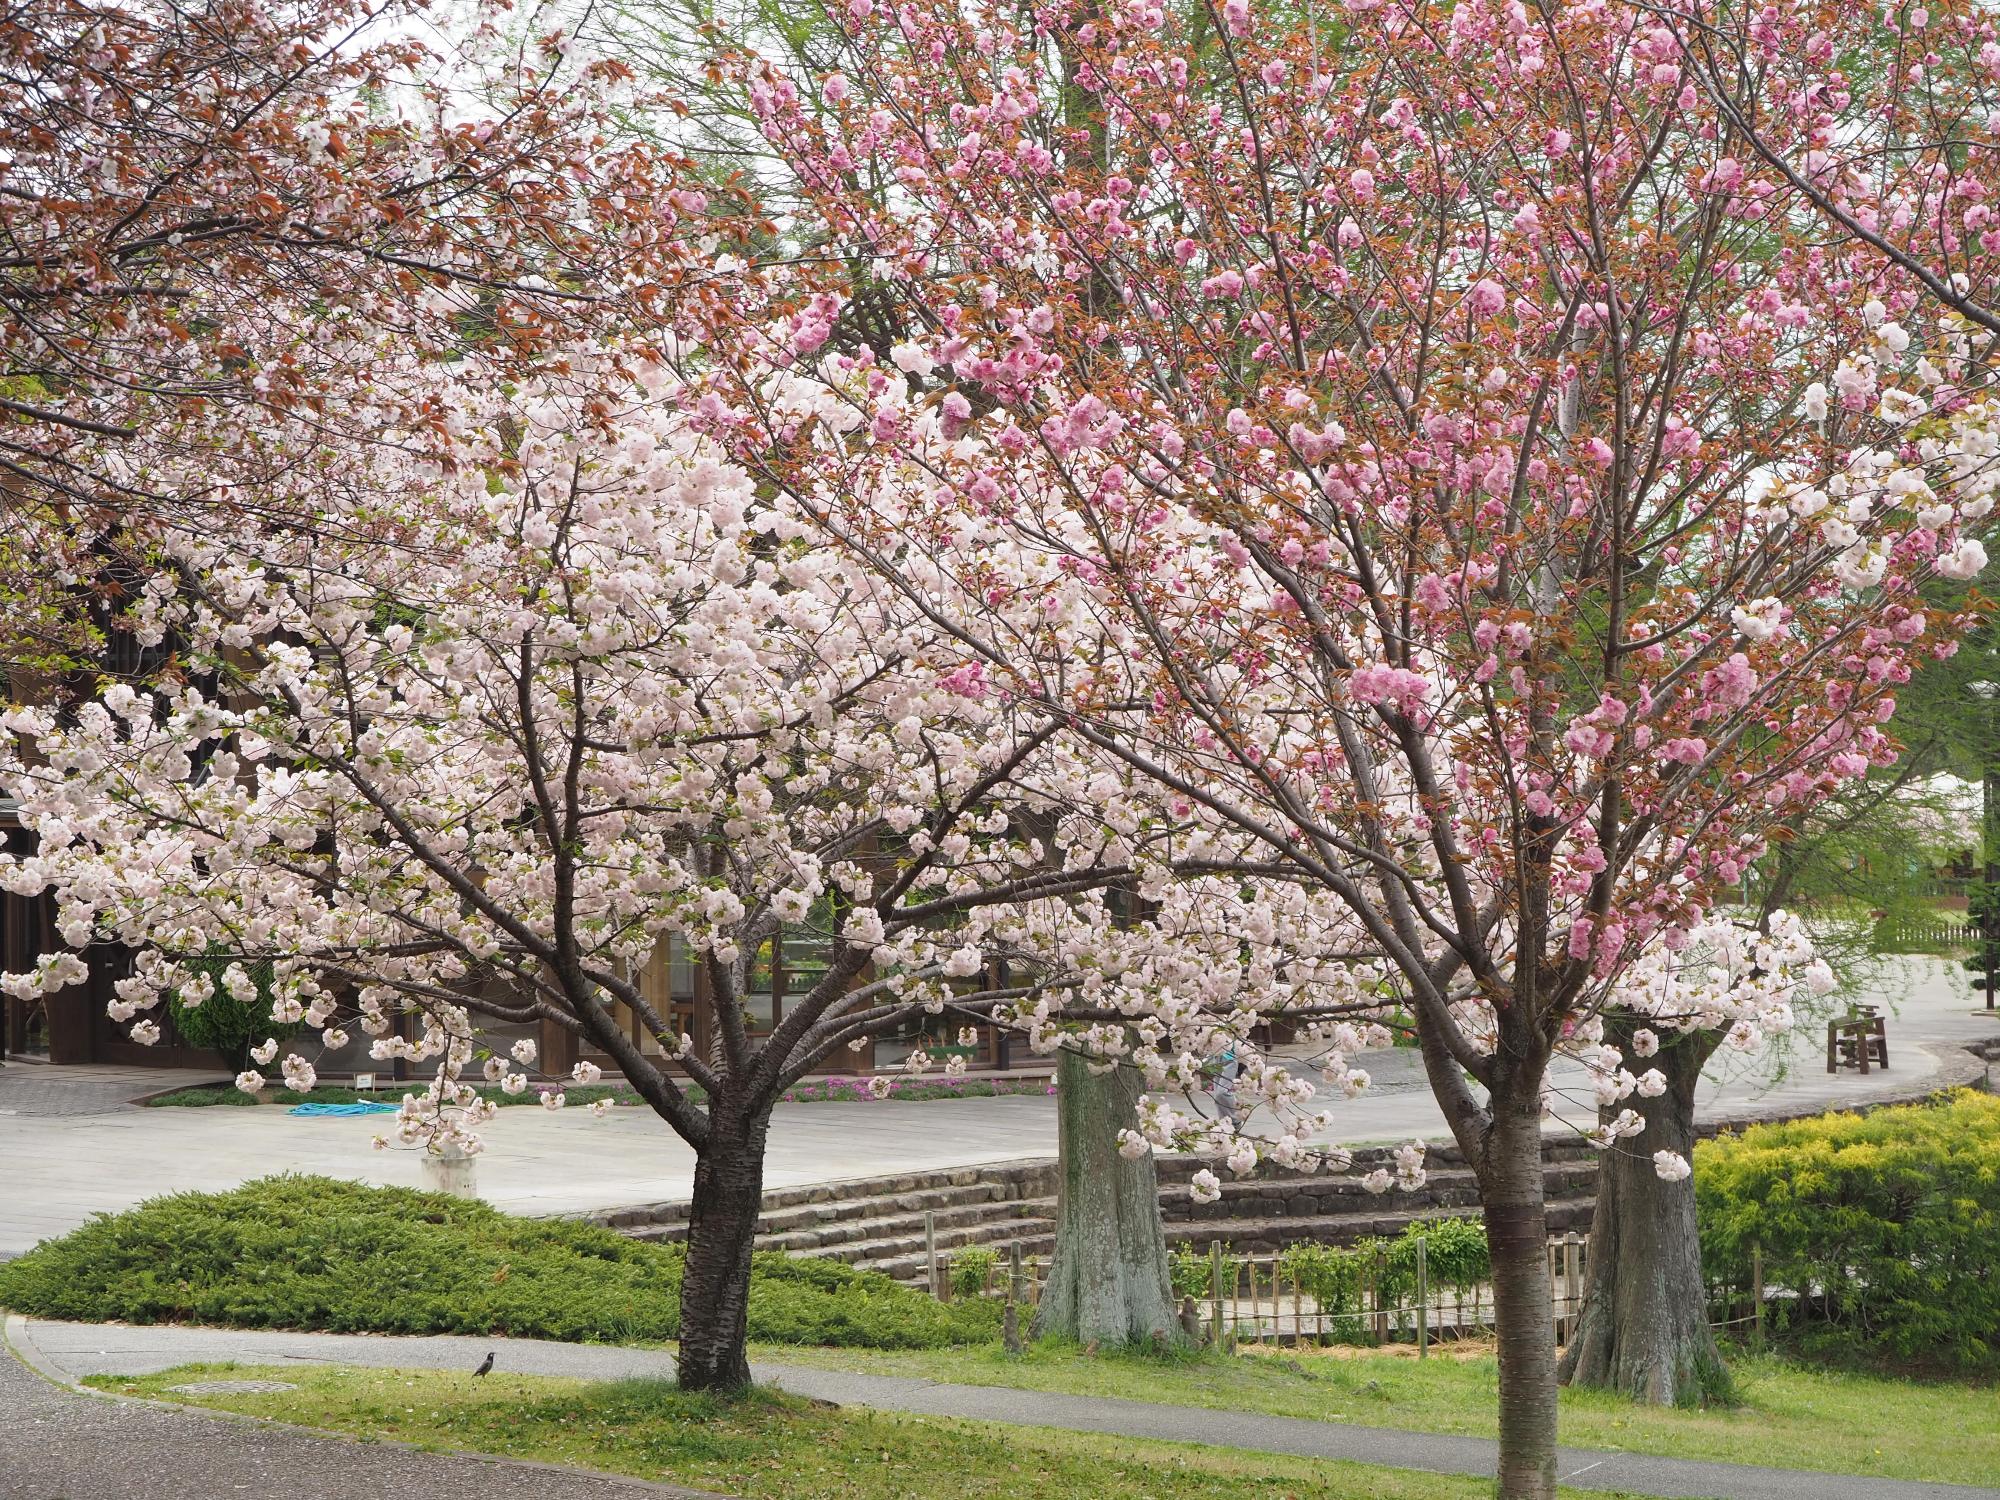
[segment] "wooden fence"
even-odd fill
[[[1940,913],[1933,915],[1887,918],[1877,926],[1876,939],[1878,946],[1887,951],[1938,953],[1973,947],[1980,941],[1980,929],[1976,923],[1950,913]]]
[[[1234,1343],[1415,1344],[1418,1357],[1425,1357],[1432,1342],[1478,1336],[1491,1331],[1494,1305],[1490,1282],[1461,1288],[1428,1285],[1420,1239],[1413,1290],[1385,1294],[1381,1275],[1362,1275],[1357,1308],[1323,1309],[1282,1253],[1240,1257],[1224,1257],[1220,1242],[1211,1242],[1207,1296],[1181,1299],[1181,1317],[1186,1333],[1197,1341]],[[1550,1237],[1546,1250],[1557,1342],[1566,1344],[1581,1318],[1591,1236],[1573,1232]],[[1017,1243],[1009,1261],[986,1270],[980,1286],[961,1289],[961,1294],[998,1295],[1006,1300],[1010,1345],[1031,1319],[1049,1270],[1038,1258],[1022,1257]],[[1765,1299],[1761,1251],[1753,1251],[1754,1285],[1749,1288],[1710,1286],[1708,1311],[1716,1329],[1749,1325],[1761,1345]],[[952,1267],[931,1249],[931,1291],[942,1299],[951,1296]]]

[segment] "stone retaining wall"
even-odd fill
[[[932,1171],[890,1175],[768,1190],[761,1198],[764,1212],[816,1203],[831,1203],[878,1197],[896,1197],[938,1187],[1000,1185],[1008,1190],[1001,1196],[1009,1200],[1027,1200],[1053,1195],[1056,1190],[1056,1159],[1033,1158]],[[589,1221],[619,1230],[687,1223],[691,1205],[682,1199],[602,1211],[583,1216]]]
[[[1477,1212],[1477,1195],[1462,1155],[1453,1144],[1433,1145],[1425,1158],[1432,1181],[1416,1193],[1367,1194],[1360,1179],[1379,1166],[1394,1170],[1393,1147],[1356,1148],[1349,1171],[1337,1174],[1303,1174],[1264,1163],[1246,1178],[1234,1178],[1218,1159],[1168,1155],[1157,1159],[1163,1215],[1172,1239],[1202,1245],[1210,1237],[1225,1237],[1246,1253],[1263,1253],[1295,1239],[1324,1237],[1332,1226],[1307,1222],[1340,1219],[1338,1239],[1394,1232],[1412,1216],[1443,1211]],[[1055,1158],[1039,1158],[771,1190],[763,1198],[764,1211],[877,1197],[891,1199],[933,1188],[985,1184],[1002,1186],[1004,1199],[1026,1201],[1053,1197],[1058,1187]],[[1577,1136],[1549,1136],[1545,1146],[1553,1229],[1588,1229],[1596,1152]],[[1938,1072],[1911,1086],[1858,1100],[1853,1108],[1862,1111],[1918,1101],[1952,1087],[1991,1088],[1993,1064],[2000,1063],[2000,1036],[1949,1050]],[[592,1221],[620,1229],[685,1224],[690,1206],[683,1201],[640,1205],[589,1215]],[[1819,1113],[1778,1102],[1744,1107],[1699,1124],[1700,1136]],[[1296,1234],[1274,1221],[1265,1235],[1240,1237],[1201,1232],[1200,1226],[1232,1220],[1298,1220]],[[1222,1178],[1223,1197],[1210,1204],[1193,1204],[1188,1181],[1205,1166]]]

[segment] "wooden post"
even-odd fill
[[[1212,1319],[1212,1344],[1219,1349],[1224,1345],[1224,1331],[1222,1285],[1222,1247],[1219,1239],[1211,1241],[1210,1254],[1210,1287]]]
[[[1003,1335],[1004,1347],[1008,1353],[1018,1355],[1024,1351],[1020,1334],[1018,1305],[1022,1295],[1023,1264],[1021,1247],[1018,1240],[1009,1245],[1010,1266],[1003,1320]]]
[[[1373,1311],[1371,1335],[1373,1344],[1379,1346],[1386,1342],[1388,1321],[1383,1291],[1384,1273],[1386,1268],[1384,1251],[1378,1247],[1374,1253],[1371,1277],[1371,1292]]]
[[[1303,1315],[1303,1294],[1298,1270],[1295,1265],[1292,1280],[1292,1296],[1294,1323],[1293,1340],[1295,1346],[1303,1344],[1304,1340]]]
[[[1371,1261],[1360,1269],[1357,1279],[1357,1304],[1354,1314],[1357,1344],[1368,1342],[1373,1338],[1373,1266]]]
[[[1420,1235],[1416,1240],[1415,1250],[1416,1262],[1415,1268],[1417,1305],[1416,1316],[1418,1355],[1420,1359],[1427,1358],[1428,1344],[1428,1288],[1426,1239]]]
[[[1562,1324],[1562,1342],[1567,1345],[1575,1329],[1580,1290],[1579,1237],[1572,1231],[1563,1237],[1564,1312]]]
[[[937,1251],[935,1216],[934,1211],[926,1210],[924,1216],[925,1246],[928,1283],[931,1294],[934,1298],[941,1300],[940,1279],[940,1270]]]
[[[1559,1346],[1567,1342],[1567,1314],[1566,1289],[1563,1277],[1564,1269],[1564,1251],[1560,1237],[1552,1237],[1551,1253],[1552,1302],[1556,1312],[1556,1335]]]
[[[1764,1280],[1761,1241],[1753,1241],[1752,1252],[1752,1284],[1754,1339],[1755,1346],[1761,1351],[1764,1346],[1765,1332],[1764,1311]]]

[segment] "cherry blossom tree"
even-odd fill
[[[1971,0],[1869,10],[1825,2],[1778,10],[1725,2],[1663,7],[1652,16],[1654,42],[1770,187],[1808,208],[1835,239],[1864,246],[1898,273],[1893,283],[1902,294],[1951,309],[1988,335],[2000,333],[2000,224],[1992,201],[2000,180],[1992,143],[2000,113],[2000,29],[1989,9]]]
[[[1348,909],[1413,1013],[1429,1081],[1481,1186],[1499,1310],[1503,1495],[1553,1495],[1556,1378],[1539,1147],[1550,1059],[1569,1052],[1604,1080],[1602,1140],[1647,1161],[1660,1190],[1688,1197],[1686,1150],[1634,1138],[1664,1080],[1640,1034],[1781,1027],[1800,986],[1823,983],[1796,928],[1735,936],[1720,909],[1776,824],[1896,753],[1884,727],[1913,662],[1949,647],[1955,620],[1922,610],[1918,584],[1980,571],[1996,432],[1970,316],[1932,311],[1908,273],[1865,238],[1826,232],[1821,204],[1750,146],[1687,74],[1680,35],[1641,5],[1383,4],[1254,14],[1249,4],[1040,6],[1019,14],[932,0],[861,0],[834,17],[851,40],[834,73],[803,77],[766,58],[738,60],[746,97],[812,214],[799,239],[830,248],[763,275],[734,327],[713,329],[714,431],[889,578],[957,583],[965,604],[937,614],[972,665],[1190,809],[1200,808]],[[1700,1301],[1680,1253],[1658,1264],[1678,1313],[1638,1383],[1671,1390]],[[1620,1268],[1649,1274],[1648,1237],[1619,1235]],[[1080,635],[1115,643],[1115,659],[1078,651]]]
[[[1039,714],[1024,718],[912,601],[823,539],[790,501],[765,498],[682,413],[692,399],[650,358],[603,348],[572,353],[565,380],[534,387],[472,361],[435,374],[430,392],[463,460],[453,469],[411,460],[394,441],[345,466],[302,528],[285,515],[224,530],[154,519],[155,574],[132,606],[134,632],[174,648],[163,669],[70,710],[27,705],[7,713],[0,776],[38,847],[0,866],[7,890],[52,896],[66,942],[116,941],[138,952],[112,1010],[143,1041],[159,1035],[152,1007],[269,989],[273,1019],[309,1037],[279,1063],[291,1087],[313,1086],[316,1048],[365,1032],[376,1057],[431,1065],[429,1088],[407,1096],[393,1136],[403,1145],[470,1153],[494,1107],[473,1084],[526,1089],[536,1040],[490,1040],[494,1026],[560,1027],[608,1060],[697,1155],[678,1364],[690,1389],[741,1387],[751,1249],[773,1104],[809,1070],[914,1019],[1017,1025],[1040,1050],[1073,1049],[1098,1073],[1143,1066],[1150,1082],[1191,1084],[1216,1043],[1279,1015],[1298,1020],[1373,1009],[1350,966],[1319,960],[1336,906],[1282,880],[1265,888],[1230,831],[1165,809],[1151,785]],[[767,1031],[752,1030],[745,1012],[756,955],[787,932],[819,941],[824,963]],[[704,1049],[642,976],[664,944],[704,971]],[[21,993],[75,982],[82,963],[66,952],[1,982]],[[1325,1123],[1304,1089],[1266,1089],[1306,1133]]]
[[[841,649],[879,638],[883,652],[796,690],[821,715],[883,710],[873,670],[911,696],[907,737],[856,752],[875,765],[921,755],[935,770],[923,812],[902,804],[921,777],[797,831],[817,863],[896,892],[881,941],[843,949],[777,1037],[749,1040],[736,1002],[759,948],[800,923],[829,937],[855,892],[823,873],[803,914],[765,856],[736,855],[736,818],[658,852],[729,895],[691,938],[680,905],[626,931],[596,931],[569,969],[552,948],[526,949],[498,912],[555,939],[552,915],[492,889],[486,864],[438,831],[479,815],[452,800],[477,784],[502,805],[504,775],[550,778],[567,723],[519,740],[515,761],[467,748],[468,708],[430,731],[459,755],[487,756],[488,781],[319,781],[318,719],[396,707],[405,734],[435,706],[382,662],[450,631],[411,600],[447,598],[469,550],[503,545],[425,488],[515,469],[521,416],[496,395],[503,383],[532,379],[581,434],[630,396],[605,392],[584,337],[648,325],[711,267],[685,255],[681,227],[720,210],[675,156],[607,131],[611,105],[653,105],[617,60],[571,62],[560,32],[509,47],[488,10],[453,44],[422,28],[422,6],[366,7],[331,1],[294,10],[40,7],[9,17],[0,130],[17,191],[0,209],[11,246],[4,330],[20,381],[9,391],[5,547],[21,549],[6,602],[6,657],[30,700],[16,743],[45,741],[62,778],[27,795],[42,850],[11,878],[19,890],[91,888],[94,833],[73,838],[72,816],[106,796],[122,830],[180,828],[159,878],[125,887],[117,934],[143,955],[117,1011],[142,1041],[159,1034],[148,1003],[164,986],[192,1005],[277,961],[290,988],[279,1009],[339,1047],[357,996],[378,1057],[437,1063],[432,1089],[407,1106],[398,1137],[441,1150],[475,1149],[483,1113],[462,1078],[483,1023],[564,1024],[602,1049],[603,995],[638,1017],[631,1079],[701,1153],[686,1375],[692,1385],[741,1380],[744,1277],[769,1102],[802,1070],[947,1001],[965,1020],[1054,984],[1070,949],[1091,975],[1142,939],[1110,935],[1090,892],[1133,883],[1133,851],[1081,855],[1065,874],[1047,837],[1065,800],[1045,796],[1028,824],[981,828],[1025,762],[1058,787],[1080,765],[1037,725],[1009,749],[989,702],[975,732],[928,708],[981,702],[979,678],[914,689],[893,628],[860,612],[814,627]],[[691,1056],[659,1004],[635,1008],[634,964],[669,940],[725,954],[703,991],[720,1055]],[[382,898],[384,860],[448,906],[460,881],[485,894],[463,931],[427,912],[356,928],[355,912]],[[1085,1020],[1073,1043],[1034,1002],[1020,1016],[1039,1046],[1089,1048],[1097,1078],[1130,1067],[1127,1031]],[[304,872],[261,888],[217,879],[205,839],[248,849],[238,876],[299,856],[292,817],[325,813]],[[342,843],[368,794],[422,803],[417,823],[354,835],[402,851],[357,855]],[[918,961],[896,938],[952,921],[997,924],[982,965],[976,940]],[[782,704],[715,741],[780,756],[793,732]],[[1008,937],[995,880],[1025,899],[1065,903],[1063,921]],[[402,636],[333,636],[314,613],[331,597]],[[487,663],[510,617],[458,615],[466,659]],[[163,810],[189,783],[226,804],[238,783],[257,790],[244,807],[210,806],[184,824]],[[64,932],[80,945],[108,935],[89,898],[65,906]],[[1039,953],[1026,984],[986,983],[1013,944]],[[534,798],[515,842],[554,839],[554,803]],[[17,990],[74,981],[81,960],[54,955]],[[544,869],[549,909],[603,898]],[[878,846],[925,835],[926,818],[967,825],[901,856]],[[686,504],[645,522],[696,549]],[[793,829],[825,789],[800,786],[777,798]],[[283,1057],[287,1083],[312,1086],[311,1043]],[[336,667],[348,675],[299,697],[289,676]],[[1157,1031],[1149,1048],[1179,1037],[1188,1074],[1211,1040]],[[491,1047],[485,1069],[515,1090],[529,1077]],[[1190,889],[1175,921],[1241,893]],[[210,940],[235,957],[216,978],[191,956]],[[65,734],[118,747],[64,763]],[[591,461],[646,435],[600,431]],[[590,627],[557,611],[555,650]],[[521,545],[541,545],[544,521],[517,518]],[[563,606],[611,610],[628,597],[591,595]],[[711,1096],[696,1107],[673,1081],[685,1075]],[[423,1013],[418,1037],[403,1035],[402,1010]],[[509,662],[527,680],[557,667]],[[755,634],[755,610],[727,615]]]
[[[312,448],[276,444],[275,436],[366,448],[392,422],[409,445],[448,450],[398,374],[478,343],[489,358],[535,368],[551,345],[642,308],[674,273],[675,159],[605,135],[608,106],[636,98],[615,61],[569,65],[559,35],[505,49],[488,10],[473,9],[450,56],[421,3],[320,0],[275,9],[220,0],[188,7],[143,0],[115,7],[35,0],[0,19],[0,172],[0,337],[9,375],[0,399],[0,557],[7,561],[3,653],[11,667],[61,671],[82,653],[103,669],[103,637],[146,569],[135,527],[156,509],[205,510],[219,526],[244,507],[279,507]],[[375,332],[396,331],[396,358],[382,363]]]

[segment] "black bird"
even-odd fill
[[[495,1356],[494,1352],[490,1351],[472,1374],[476,1377],[482,1377],[488,1374],[494,1366]]]

